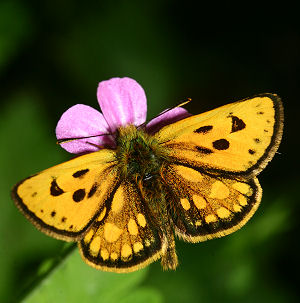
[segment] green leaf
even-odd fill
[[[138,303],[142,302],[153,303],[159,303],[164,302],[162,295],[157,289],[149,287],[140,287],[119,301],[117,302],[122,303]]]
[[[129,302],[126,298],[131,296],[131,293],[145,277],[147,269],[141,270],[136,272],[125,274],[119,274],[100,271],[90,267],[84,263],[79,254],[78,249],[75,249],[68,257],[37,285],[29,295],[25,298],[23,302],[30,303],[75,302]],[[154,291],[146,289],[136,292],[141,301],[144,297],[148,302],[159,302],[159,295]]]

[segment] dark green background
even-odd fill
[[[250,222],[241,230],[225,238],[196,244],[176,242],[180,265],[176,272],[162,272],[158,262],[149,266],[138,283],[131,289],[124,286],[123,293],[129,302],[296,302],[299,291],[299,224],[299,201],[297,189],[299,185],[299,99],[298,94],[300,62],[300,35],[297,11],[291,7],[270,7],[264,12],[261,7],[250,7],[245,4],[244,8],[218,7],[216,2],[209,8],[186,1],[101,1],[84,4],[80,1],[0,1],[0,143],[0,197],[1,201],[0,224],[0,302],[9,302],[24,293],[44,261],[60,255],[63,243],[48,237],[37,231],[18,211],[11,200],[9,192],[14,183],[34,173],[70,158],[56,143],[54,129],[61,114],[73,104],[82,103],[98,108],[96,90],[98,82],[116,76],[128,76],[137,80],[144,88],[148,97],[149,118],[189,97],[194,100],[187,107],[191,113],[197,114],[221,105],[263,92],[278,93],[282,98],[285,109],[285,126],[282,144],[274,159],[259,178],[264,192],[261,206]],[[89,295],[84,287],[80,288],[79,279],[86,280],[78,271],[67,281],[60,282],[59,290],[69,302],[73,292],[80,292],[89,303]],[[114,293],[114,285],[134,276],[109,274],[113,280],[105,290]],[[95,287],[103,285],[97,277],[105,279],[103,273],[92,270]],[[43,302],[66,302],[60,297],[44,295]],[[102,298],[100,293],[95,302],[118,302],[112,297]],[[80,301],[76,295],[71,302]]]

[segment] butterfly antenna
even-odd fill
[[[181,107],[185,106],[187,104],[193,100],[190,98],[186,98],[188,99],[183,102],[174,107],[174,108]]]
[[[186,98],[188,99],[179,104],[171,108],[169,108],[165,110],[156,116],[155,118],[159,117],[167,112],[168,112],[176,108],[185,106],[187,104],[193,100],[190,98]],[[146,125],[145,124],[148,122],[144,122],[144,123],[138,126],[138,127],[142,127]]]
[[[100,135],[84,136],[84,137],[68,138],[58,139],[56,143],[59,144],[70,142],[75,141],[73,140],[85,139],[101,136],[105,136],[110,135],[112,134],[98,134]]]

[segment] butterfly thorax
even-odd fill
[[[160,175],[160,171],[162,167],[168,160],[168,155],[163,147],[162,148],[158,141],[148,134],[142,129],[140,129],[130,124],[129,126],[120,128],[118,131],[117,140],[117,151],[116,151],[119,168],[120,173],[123,179],[134,181],[148,180]]]
[[[136,184],[147,205],[154,216],[160,216],[163,211],[164,213],[166,208],[165,201],[165,192],[162,187],[161,172],[163,166],[167,164],[168,160],[168,156],[164,149],[160,146],[159,142],[147,134],[143,129],[139,129],[132,125],[119,129],[117,140],[117,149],[116,153],[118,165],[118,171],[121,179]]]

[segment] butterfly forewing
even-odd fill
[[[114,156],[113,152],[105,150],[81,156],[43,171],[18,183],[14,188],[12,194],[15,202],[18,207],[39,229],[48,234],[59,239],[70,240],[75,240],[81,238],[99,212],[102,204],[109,196],[115,185],[118,177],[115,169]]]
[[[147,213],[147,206],[144,202],[135,184],[125,181],[114,191],[110,200],[107,200],[94,224],[82,240],[79,245],[83,259],[92,266],[105,271],[122,272],[130,272],[141,268],[154,261],[159,258],[166,249],[165,240],[163,236],[158,234],[159,229],[153,225]]]
[[[222,170],[227,172],[227,174],[238,175],[242,174],[246,176],[255,175],[268,164],[267,163],[273,156],[278,147],[282,135],[283,117],[283,111],[280,99],[277,95],[266,94],[252,98],[226,105],[205,113],[191,117],[169,125],[155,135],[158,140],[163,143],[165,147],[169,149],[170,155],[178,161],[213,171]]]
[[[254,213],[259,205],[261,198],[261,188],[256,178],[248,180],[230,179],[220,176],[212,176],[189,167],[181,165],[171,165],[163,171],[164,177],[167,182],[173,195],[172,203],[170,207],[172,219],[174,223],[176,234],[187,241],[196,242],[224,236],[233,232],[243,226],[250,218]]]

